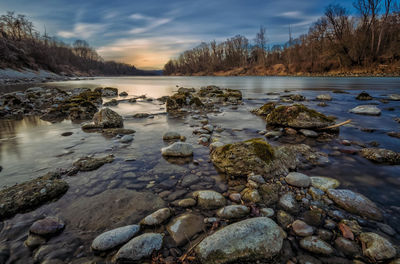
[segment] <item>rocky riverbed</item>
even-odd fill
[[[58,142],[65,152],[51,158],[51,165],[34,172],[30,181],[19,180],[17,185],[5,187],[0,193],[0,263],[377,263],[398,263],[400,259],[400,210],[398,197],[400,153],[385,142],[397,141],[398,126],[399,94],[388,94],[377,97],[361,91],[351,93],[337,90],[322,93],[313,91],[271,93],[257,99],[246,97],[240,90],[208,86],[199,89],[178,87],[172,95],[155,98],[131,94],[112,88],[66,90],[57,88],[39,87],[0,96],[0,114],[3,124],[11,125],[31,119],[49,124],[47,129],[55,128],[59,134],[55,141],[49,136],[49,148]],[[380,187],[380,182],[369,176],[372,171],[394,185],[383,198],[375,200],[368,190]],[[1,163],[0,175],[12,180],[13,168]],[[374,123],[383,123],[388,127],[378,133]],[[28,169],[21,163],[20,172]]]

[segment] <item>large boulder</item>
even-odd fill
[[[328,117],[323,114],[316,111],[308,108],[301,104],[297,104],[290,106],[278,106],[267,116],[266,120],[269,125],[284,127],[300,128],[311,129],[317,129],[327,127],[333,124],[334,122],[333,118]]]
[[[112,110],[108,108],[104,108],[95,114],[93,118],[94,125],[100,128],[119,128],[123,127],[123,120],[121,116],[119,114]]]
[[[365,148],[360,151],[360,155],[367,159],[377,163],[383,163],[392,165],[396,165],[400,164],[400,153],[391,150],[380,148]]]
[[[396,250],[392,243],[385,238],[375,233],[369,232],[360,234],[359,238],[363,246],[363,254],[367,257],[375,261],[382,261],[390,259],[396,256]]]
[[[201,263],[214,264],[228,263],[243,260],[254,261],[258,259],[270,259],[279,253],[282,247],[284,235],[282,230],[274,221],[269,218],[263,217],[258,217],[241,221],[227,226],[219,230],[213,234],[207,237],[195,247],[195,251]]]
[[[354,192],[350,190],[342,189],[327,189],[327,193],[330,199],[331,199],[339,206],[345,210],[351,213],[366,217],[375,220],[382,220],[383,216],[380,210],[375,203],[374,203],[366,197],[361,194]]]
[[[213,149],[211,153],[211,159],[214,165],[220,172],[225,173],[233,177],[244,177],[252,173],[258,174],[269,177],[287,175],[292,170],[297,168],[323,164],[329,161],[325,154],[317,152],[310,147],[304,144],[296,145],[286,145],[273,147],[262,139],[257,138],[249,140],[226,145]]]

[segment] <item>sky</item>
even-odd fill
[[[269,45],[285,43],[288,39],[289,24],[291,25],[292,37],[296,37],[307,32],[312,23],[322,16],[326,6],[331,3],[338,3],[352,11],[351,1],[341,0],[332,1],[310,0],[305,1],[297,0],[140,0],[0,0],[0,14],[10,11],[25,15],[34,23],[37,30],[43,33],[45,29],[47,33],[67,43],[71,43],[77,39],[83,39],[93,46],[104,59],[128,63],[142,69],[162,69],[163,65],[171,58],[177,57],[181,52],[194,47],[203,42],[208,42],[214,40],[218,42],[239,34],[245,36],[252,41],[261,24],[266,27]]]

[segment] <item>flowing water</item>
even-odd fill
[[[81,173],[67,179],[71,189],[56,202],[45,205],[30,213],[19,215],[8,221],[9,228],[2,233],[10,240],[23,241],[27,226],[42,215],[60,215],[67,220],[67,230],[58,238],[66,240],[79,237],[83,252],[88,252],[88,242],[102,231],[125,224],[131,224],[153,210],[154,200],[145,201],[129,216],[118,210],[133,210],[126,197],[135,192],[149,191],[153,193],[174,192],[181,191],[176,182],[189,174],[195,174],[203,180],[190,188],[187,193],[191,190],[213,188],[223,192],[227,188],[223,176],[217,173],[208,158],[208,147],[197,144],[198,137],[191,132],[200,124],[190,116],[183,118],[170,118],[165,113],[165,106],[158,101],[140,100],[136,103],[123,103],[111,108],[124,117],[124,127],[136,130],[132,144],[122,144],[116,139],[105,137],[97,133],[84,133],[79,125],[68,121],[52,124],[41,120],[37,117],[27,117],[19,121],[0,121],[0,164],[3,168],[0,174],[0,187],[9,186],[40,176],[57,168],[68,168],[76,159],[89,155],[100,156],[113,153],[117,160],[93,172]],[[212,135],[227,143],[261,136],[257,133],[266,127],[265,121],[249,112],[270,100],[276,100],[280,97],[271,93],[300,93],[308,99],[305,104],[325,114],[337,116],[339,122],[352,119],[352,123],[340,128],[340,134],[333,142],[319,143],[302,137],[301,141],[329,154],[339,150],[351,150],[355,148],[342,146],[339,141],[345,139],[365,144],[376,140],[382,148],[400,151],[400,139],[389,137],[386,133],[390,131],[399,132],[400,124],[393,119],[400,116],[400,101],[379,101],[391,93],[400,93],[400,78],[328,78],[272,77],[121,77],[117,78],[97,78],[90,80],[60,82],[43,84],[47,86],[56,86],[66,90],[81,87],[115,87],[130,94],[127,98],[143,95],[152,98],[170,95],[180,87],[191,87],[198,88],[209,85],[215,85],[225,88],[239,89],[243,92],[244,102],[237,110],[226,106],[221,113],[208,114],[208,119],[212,125],[220,127],[225,131]],[[330,157],[329,166],[314,168],[304,172],[311,176],[328,176],[340,180],[343,188],[348,188],[362,193],[393,214],[392,207],[400,205],[400,166],[378,165],[356,155],[343,154]],[[162,158],[160,151],[166,144],[162,139],[163,133],[169,130],[179,131],[194,147],[194,158],[183,163]],[[376,104],[382,111],[382,116],[362,116],[348,113],[349,109],[362,104]],[[319,107],[315,97],[322,93],[329,93],[334,99],[326,107]],[[356,95],[366,90],[375,100],[364,102],[355,100]],[[153,113],[153,118],[131,118],[136,113]],[[116,209],[112,203],[117,199],[126,201]],[[63,132],[74,132],[70,137],[61,137]],[[362,132],[362,128],[374,129],[374,133]],[[392,215],[393,222],[400,223],[398,215]],[[17,255],[26,256],[26,252],[16,249]],[[13,226],[18,222],[21,230],[19,234]],[[333,93],[337,89],[348,93]],[[272,140],[270,144],[281,144]],[[183,191],[181,197],[187,195]]]

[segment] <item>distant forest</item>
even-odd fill
[[[152,75],[156,72],[139,70],[132,65],[110,61],[104,61],[102,57],[98,55],[94,48],[89,45],[85,40],[77,40],[71,45],[62,42],[53,37],[48,36],[45,32],[43,35],[36,31],[32,22],[27,19],[25,15],[17,15],[13,12],[7,12],[7,14],[0,16],[0,68],[8,68],[19,69],[26,68],[35,70],[42,69],[54,72],[59,74],[62,73],[68,75],[78,74],[85,75]]]
[[[181,54],[178,58],[170,60],[164,67],[164,74],[170,75],[306,75],[331,73],[332,74],[354,73],[377,74],[384,73],[400,75],[400,10],[399,3],[394,0],[357,0],[353,4],[358,12],[356,16],[352,15],[343,7],[336,4],[327,6],[324,15],[310,27],[308,33],[293,40],[289,33],[288,42],[283,45],[268,46],[266,27],[262,26],[252,43],[245,36],[238,35],[220,43],[213,41],[209,43],[202,43],[198,46]]]

